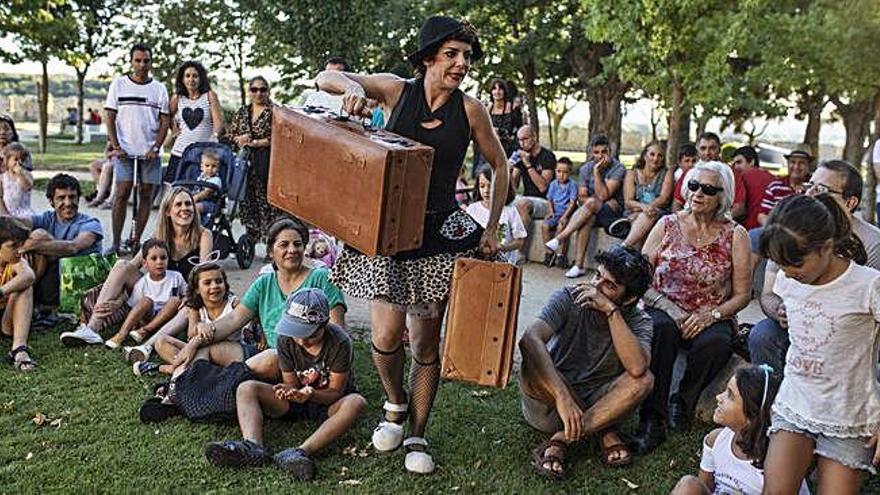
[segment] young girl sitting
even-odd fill
[[[499,221],[498,230],[501,241],[499,256],[511,264],[518,264],[519,258],[519,250],[523,247],[527,233],[520,216],[515,207],[511,204],[515,198],[515,192],[511,184]],[[480,200],[467,206],[466,212],[484,228],[487,224],[490,216],[489,201],[492,179],[492,168],[484,167],[478,173],[477,177]]]
[[[31,192],[33,188],[33,179],[30,169],[30,154],[26,147],[20,143],[15,142],[7,145],[2,149],[3,161],[5,170],[0,175],[0,190],[2,190],[2,207],[0,213],[17,217],[30,217],[35,214],[31,208]]]
[[[761,495],[764,483],[763,464],[768,445],[767,430],[770,424],[770,411],[781,381],[781,377],[766,365],[740,368],[730,379],[725,390],[716,396],[717,404],[712,421],[722,426],[708,433],[704,440],[699,477],[684,476],[672,491],[673,495],[721,494],[736,493],[746,495]],[[806,484],[801,484],[799,495],[809,495]]]
[[[790,346],[786,356],[784,379],[772,409],[769,447],[765,464],[765,493],[795,493],[815,459],[818,470],[820,493],[854,494],[859,492],[864,470],[873,473],[880,459],[877,442],[880,437],[880,386],[876,374],[879,348],[878,327],[880,320],[880,272],[861,265],[867,258],[864,246],[853,234],[848,214],[832,195],[826,193],[815,196],[794,195],[782,200],[772,211],[760,239],[760,253],[780,266],[773,290],[782,300],[787,311]]]
[[[212,323],[218,319],[233,312],[239,301],[231,292],[225,271],[215,261],[199,264],[192,270],[187,291],[187,304],[190,308],[189,315],[188,337],[190,343],[186,343],[169,335],[162,335],[156,340],[155,349],[165,363],[172,363],[181,349],[188,345],[198,347],[196,327],[199,322]],[[246,342],[242,337],[243,329],[232,334],[223,341],[201,348],[194,359],[206,358],[216,365],[225,366],[233,362],[241,362],[256,354],[258,350],[255,344]],[[133,370],[136,375],[150,374],[156,371],[172,375],[176,368],[170,364],[161,364],[143,361],[133,363]]]
[[[37,365],[27,344],[33,309],[33,286],[35,278],[34,273],[19,250],[28,238],[30,230],[12,217],[0,217],[0,314],[2,314],[2,323],[0,327],[3,336],[12,339],[12,349],[6,356],[8,361],[19,371],[31,371]]]

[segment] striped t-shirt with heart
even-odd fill
[[[193,143],[208,142],[217,142],[210,110],[209,92],[205,92],[196,99],[191,99],[184,94],[179,96],[177,111],[174,117],[176,123],[180,131],[174,142],[171,152],[173,156],[181,157],[187,146]]]

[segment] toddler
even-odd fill
[[[26,147],[20,143],[15,142],[7,145],[2,149],[4,169],[0,175],[0,184],[2,191],[2,206],[5,211],[0,213],[18,217],[30,217],[34,215],[31,205],[31,192],[33,188],[33,178],[30,165],[31,161],[30,154]]]
[[[203,186],[192,193],[202,225],[206,225],[210,219],[210,215],[214,213],[215,203],[211,199],[222,190],[222,181],[218,174],[220,167],[220,157],[218,152],[212,149],[207,149],[202,153],[200,163],[201,169],[201,173],[196,181],[207,183],[217,187]]]
[[[570,178],[573,164],[569,158],[563,157],[558,160],[556,168],[556,178],[549,186],[547,196],[549,207],[549,214],[542,222],[542,237],[545,244],[549,242],[556,230],[564,228],[577,206],[577,198],[578,190],[577,186]],[[566,254],[568,245],[567,241],[560,246],[558,256],[553,251],[545,250],[544,265],[550,267],[554,265],[554,257],[556,257],[555,265],[561,268],[568,268],[567,258]]]

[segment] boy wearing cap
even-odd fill
[[[366,405],[365,399],[356,392],[352,368],[352,343],[347,333],[340,327],[329,322],[329,309],[326,297],[320,289],[302,289],[289,296],[284,313],[276,327],[278,360],[283,382],[273,385],[258,381],[246,381],[237,388],[236,402],[239,425],[244,439],[240,441],[211,442],[206,446],[205,455],[213,465],[229,467],[260,466],[272,462],[271,452],[263,445],[262,426],[264,416],[292,421],[312,420],[322,422],[318,429],[297,447],[284,450],[274,456],[274,462],[281,468],[291,472],[299,480],[311,480],[314,476],[315,466],[311,456],[347,432],[354,424]]]

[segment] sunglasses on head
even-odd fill
[[[270,90],[269,89],[268,87],[250,87],[249,90],[252,93],[266,93]]]
[[[723,190],[723,188],[709,184],[701,183],[695,179],[691,179],[688,183],[688,189],[693,192],[700,190],[702,191],[702,193],[708,196],[714,196]]]

